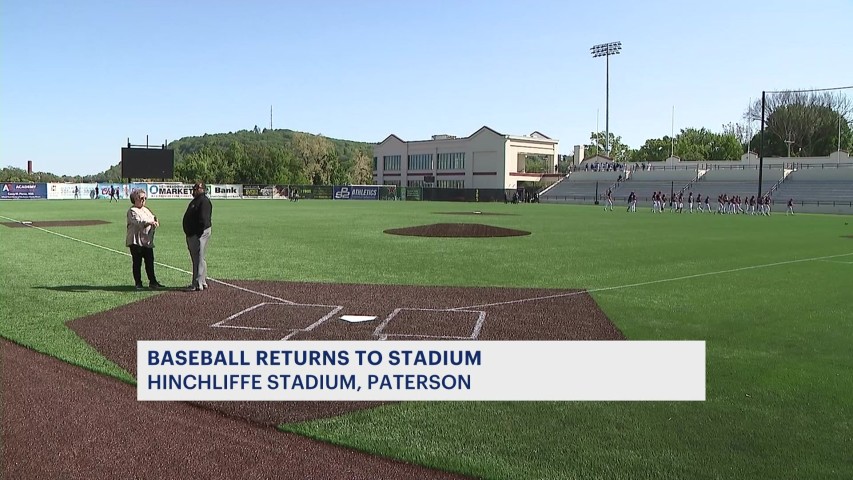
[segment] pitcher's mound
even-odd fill
[[[456,223],[441,223],[435,224],[395,229],[389,229],[384,231],[386,234],[431,237],[502,237],[530,235],[532,232],[511,229],[480,224]]]

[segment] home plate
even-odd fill
[[[378,318],[375,316],[351,315],[345,315],[339,318],[342,320],[352,323],[357,323],[375,320]]]

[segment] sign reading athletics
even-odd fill
[[[333,342],[311,341],[288,342],[274,341],[137,341],[137,399],[144,401],[424,401],[705,401],[705,341],[337,341]]]
[[[333,186],[333,196],[335,200],[379,200],[379,186]]]

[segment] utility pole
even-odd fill
[[[672,114],[671,135],[671,153],[670,157],[674,157],[674,106],[673,104],[672,110]]]
[[[786,143],[788,151],[787,157],[791,158],[791,145],[796,142],[790,140],[785,140],[784,143]]]

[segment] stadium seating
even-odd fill
[[[750,169],[731,169],[709,170],[689,189],[695,194],[700,194],[704,197],[710,195],[712,202],[721,194],[732,196],[750,197],[758,194],[759,170],[752,168]],[[767,193],[775,184],[781,180],[784,172],[781,168],[765,168],[762,175],[761,190],[762,194]]]
[[[692,181],[696,179],[698,172],[693,168],[640,170],[632,172],[627,182],[622,183],[616,192],[613,200],[625,203],[630,193],[634,192],[639,203],[650,202],[653,194],[657,192],[664,192],[668,197],[671,192],[678,193]]]
[[[610,187],[616,183],[620,175],[625,175],[622,171],[601,172],[585,171],[574,171],[566,178],[562,180],[546,192],[540,195],[540,202],[563,203],[579,203],[592,202],[595,200],[596,188],[599,196],[603,195]]]
[[[698,169],[683,166],[673,169],[636,170],[613,191],[614,202],[623,205],[632,190],[636,195],[640,206],[649,205],[654,192],[661,191],[669,197],[672,192],[684,191],[685,197],[691,192],[695,195],[709,196],[714,204],[719,195],[750,197],[758,194],[759,170],[754,166],[724,166],[710,168],[697,181]],[[761,187],[762,195],[770,191],[777,211],[792,197],[799,211],[853,214],[853,163],[833,165],[800,165],[783,180],[784,172],[781,164],[767,166],[762,170]],[[593,203],[596,199],[596,182],[599,202],[607,190],[615,185],[617,177],[623,172],[582,172],[575,172],[542,194],[539,199],[544,203]]]
[[[794,199],[797,204],[802,205],[806,203],[838,203],[851,204],[853,200],[853,164],[839,167],[827,168],[801,168],[791,173],[779,187],[775,196],[778,204],[789,199]]]

